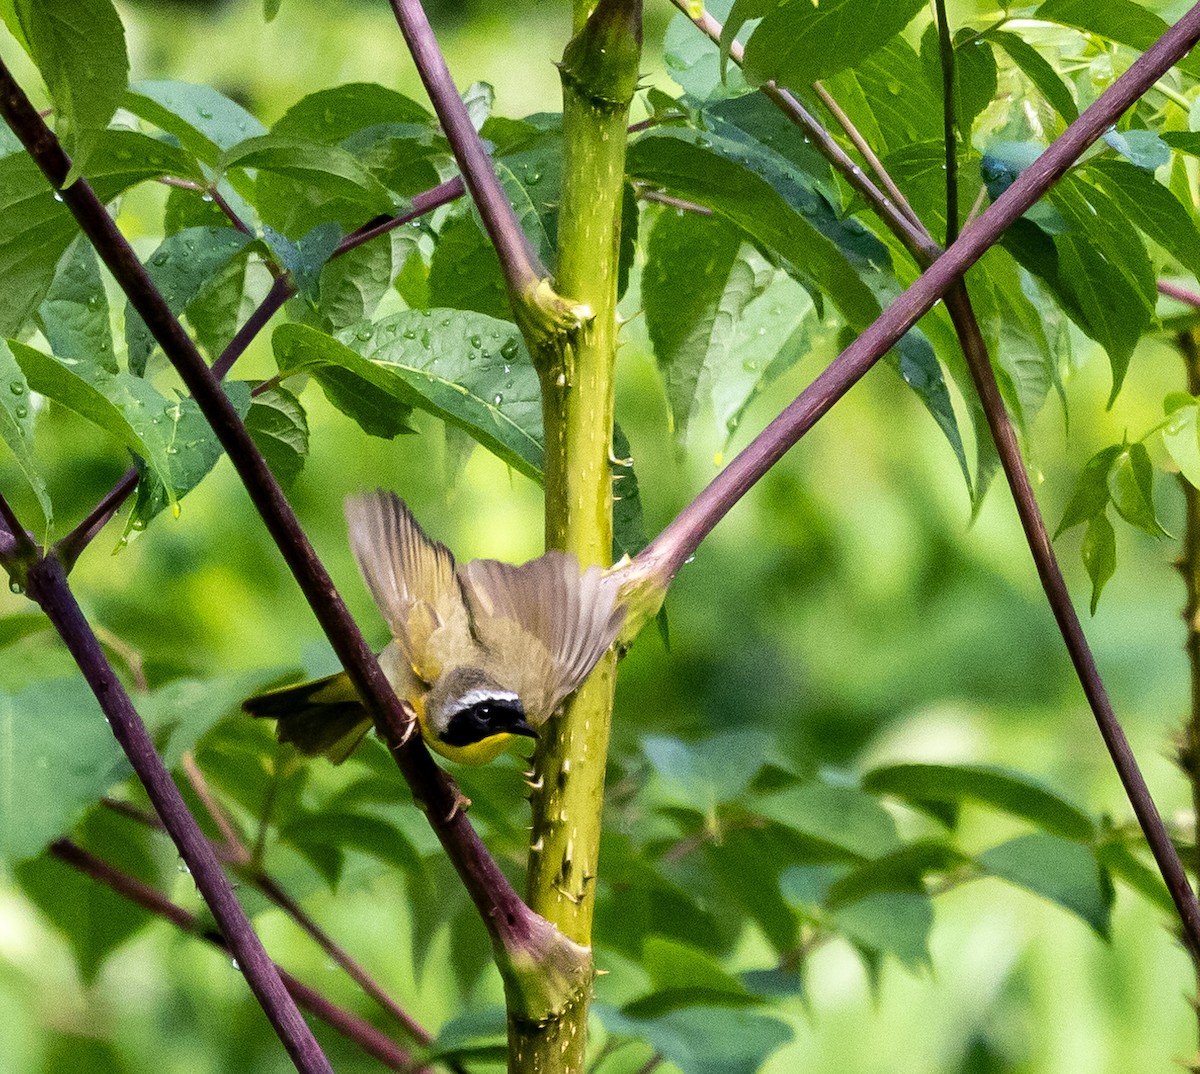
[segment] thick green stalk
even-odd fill
[[[637,82],[641,40],[641,0],[602,0],[566,49],[561,69],[564,92],[564,177],[560,208],[556,288],[592,309],[593,318],[564,345],[539,355],[546,436],[546,545],[574,552],[583,565],[611,563],[612,491],[609,465],[613,422],[613,377],[617,339],[616,286],[628,108]],[[612,706],[615,658],[607,657],[563,712],[543,733],[535,762],[528,900],[531,907],[577,944],[590,947],[605,768]],[[510,1071],[572,1072],[582,1070],[589,991],[587,987],[548,1025],[511,1024]]]

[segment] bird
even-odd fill
[[[490,763],[520,737],[537,739],[539,729],[586,678],[617,637],[625,617],[618,575],[594,565],[582,570],[574,554],[552,549],[520,566],[484,558],[458,565],[447,546],[428,537],[399,495],[381,489],[346,499],[346,515],[352,551],[366,584],[389,627],[393,639],[379,655],[381,668],[399,697],[411,704],[422,737],[432,750],[454,762],[475,765]],[[242,703],[251,716],[276,719],[278,741],[293,743],[302,753],[342,763],[371,728],[373,720],[345,671],[324,678],[263,692]]]

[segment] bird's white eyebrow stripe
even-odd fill
[[[464,710],[482,702],[495,701],[520,702],[519,696],[511,691],[475,689],[468,692],[457,700],[457,705]]]

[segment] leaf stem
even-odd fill
[[[65,642],[93,692],[113,732],[187,866],[251,988],[296,1067],[303,1074],[332,1074],[332,1069],[257,937],[208,843],[157,753],[146,729],[71,592],[60,562],[52,556],[39,559],[28,572],[28,595],[39,604]]]
[[[220,949],[231,952],[220,932],[204,928],[197,916],[172,902],[151,886],[119,869],[65,837],[50,844],[49,851],[56,858],[149,912],[170,922],[183,931],[199,936]],[[284,986],[300,1006],[355,1043],[367,1053],[391,1070],[412,1071],[414,1061],[412,1055],[362,1018],[334,1004],[315,990],[305,985],[281,968],[276,967]]]
[[[467,820],[457,788],[431,758],[420,735],[410,734],[416,719],[411,707],[397,698],[266,463],[217,380],[85,178],[62,188],[71,164],[57,140],[37,114],[6,66],[0,61],[0,112],[63,200],[179,374],[236,469],[250,497],[375,722],[376,727],[459,874],[497,948],[524,950],[527,943],[549,948],[557,941],[564,961],[574,957],[576,949],[524,904]]]
[[[1164,280],[1159,279],[1156,283],[1156,287],[1159,293],[1180,302],[1200,309],[1200,294]]]
[[[958,133],[956,94],[955,50],[947,16],[945,0],[934,0],[943,88],[943,130],[945,158],[946,215],[947,219],[945,246],[951,246],[959,233],[958,155],[957,150]]]

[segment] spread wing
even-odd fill
[[[346,512],[352,550],[364,578],[402,653],[416,673],[427,682],[435,680],[441,669],[429,641],[435,632],[449,625],[466,636],[465,610],[452,554],[444,545],[428,538],[402,500],[392,492],[378,491],[347,499]]]
[[[516,566],[492,560],[474,560],[460,570],[474,634],[492,654],[505,684],[516,690],[523,702],[529,721],[536,726],[545,721],[571,692],[577,689],[615,639],[624,617],[624,608],[617,608],[618,582],[596,566],[582,573],[574,555],[552,550],[524,565]]]

